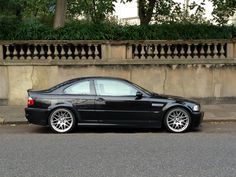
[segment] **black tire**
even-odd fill
[[[179,107],[174,107],[176,108],[169,109],[164,118],[164,124],[166,128],[169,132],[176,133],[182,133],[188,131],[191,126],[191,117],[188,111],[184,109]]]
[[[48,119],[49,125],[52,130],[57,133],[66,133],[71,132],[74,128],[76,124],[76,120],[74,115],[73,112],[66,108],[58,108],[54,110],[53,110]]]

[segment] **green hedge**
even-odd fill
[[[218,26],[203,24],[163,24],[159,25],[137,26],[123,26],[113,23],[106,22],[98,24],[94,24],[82,21],[72,21],[67,23],[65,27],[54,31],[51,27],[40,22],[38,20],[32,19],[22,22],[9,18],[0,18],[0,40],[44,40],[42,39],[51,40],[117,40],[154,40],[177,39],[231,39],[236,37],[236,27],[230,26],[226,26],[222,27]]]

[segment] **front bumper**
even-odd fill
[[[28,107],[26,108],[25,109],[25,116],[29,123],[40,125],[48,125],[48,121],[49,113],[50,113],[48,109],[31,108]]]
[[[204,114],[204,112],[193,112],[192,115],[192,126],[195,127],[199,127],[203,120]]]

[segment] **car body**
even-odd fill
[[[48,124],[55,132],[62,133],[71,132],[76,125],[111,125],[146,126],[155,127],[159,128],[164,126],[171,132],[179,133],[184,132],[194,127],[198,127],[202,121],[204,113],[200,109],[200,104],[194,101],[185,99],[180,97],[163,95],[151,92],[125,79],[108,77],[82,77],[64,82],[46,90],[36,91],[28,90],[28,105],[25,109],[25,113],[26,117],[30,123],[47,126]]]

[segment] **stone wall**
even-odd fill
[[[217,98],[222,97],[236,97],[236,84],[235,80],[236,72],[236,68],[233,66],[215,67],[209,68],[201,66],[192,67],[180,66],[174,69],[167,66],[156,66],[142,65],[128,66],[123,66],[1,66],[0,71],[1,75],[0,80],[1,83],[0,88],[0,95],[1,99],[7,99],[10,105],[22,105],[26,104],[27,96],[27,89],[45,89],[66,80],[78,77],[91,76],[108,76],[119,77],[127,79],[154,92],[188,97],[201,98],[213,97]]]
[[[155,92],[193,98],[223,98],[236,97],[236,42],[232,40],[203,40],[183,41],[178,40],[174,41],[77,41],[0,41],[0,104],[21,105],[25,105],[27,100],[27,89],[45,89],[66,80],[79,77],[90,76],[109,76],[125,78]]]

